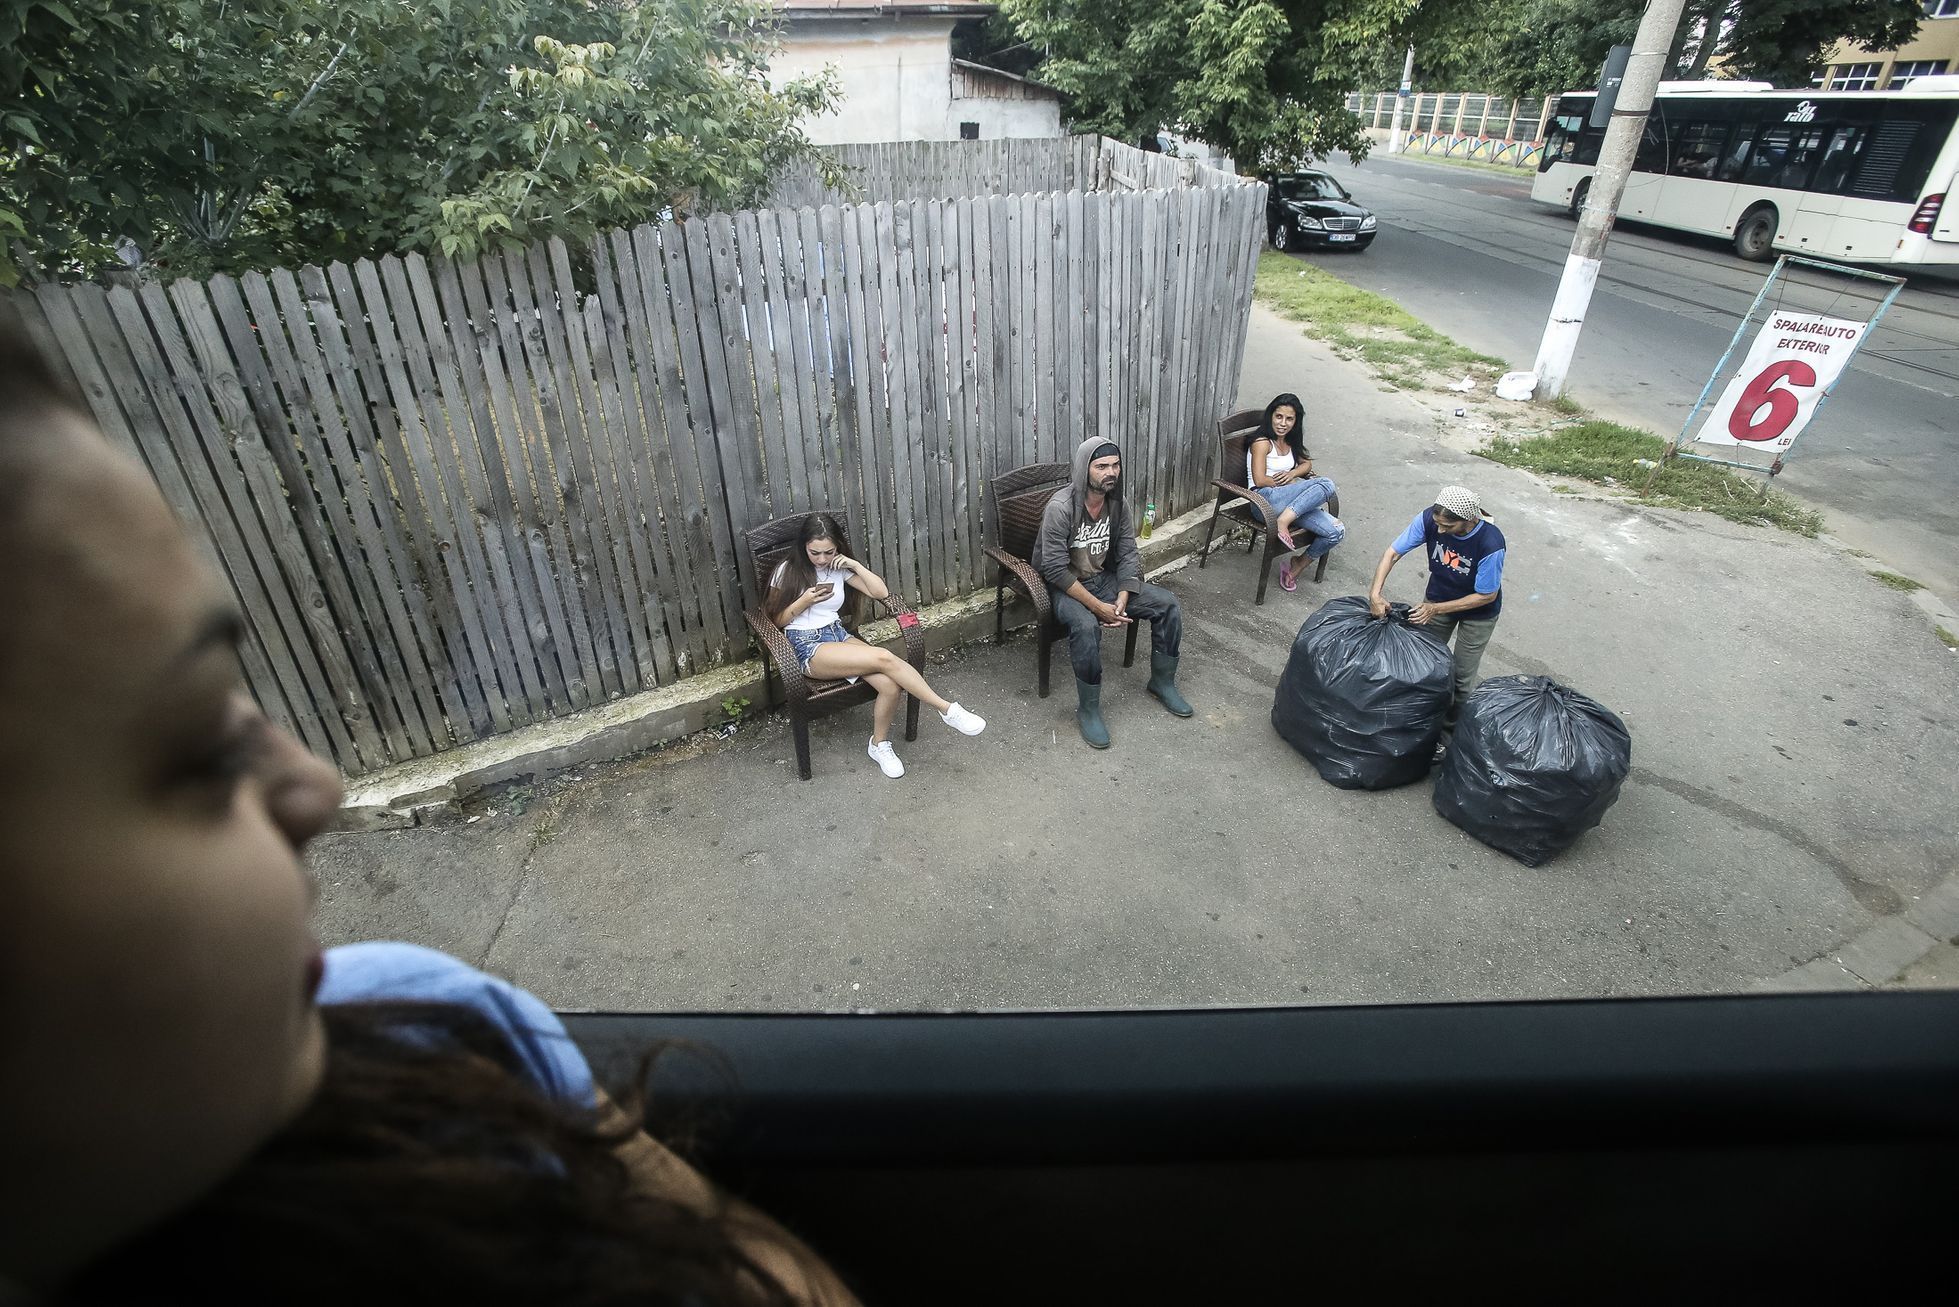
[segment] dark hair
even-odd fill
[[[296,1305],[546,1304],[556,1307],[694,1307],[790,1303],[789,1293],[737,1244],[740,1217],[730,1212],[704,1214],[637,1189],[614,1147],[638,1128],[638,1091],[622,1096],[629,1119],[608,1129],[595,1114],[554,1103],[530,1086],[501,1032],[472,1010],[429,1003],[324,1007],[330,1050],[322,1088],[301,1116],[205,1197],[99,1259],[58,1294],[59,1304],[277,1302]]]
[[[1296,460],[1303,461],[1305,457],[1305,449],[1302,436],[1304,407],[1297,395],[1289,392],[1277,395],[1265,408],[1260,427],[1253,438],[1254,442],[1261,439],[1289,445]],[[1291,407],[1295,415],[1294,426],[1282,443],[1275,433],[1272,420],[1276,409],[1283,406]]]
[[[851,549],[840,524],[831,515],[811,512],[805,519],[795,545],[783,560],[780,571],[769,585],[764,608],[771,618],[783,611],[805,590],[816,583],[816,573],[807,556],[807,545],[818,540],[828,540],[834,543],[839,553],[848,556]],[[861,593],[847,586],[840,616],[845,619],[854,619],[859,609]]]
[[[42,428],[39,420],[63,408],[87,415],[86,404],[33,340],[14,305],[0,302],[0,515],[4,515],[25,491],[30,455]]]

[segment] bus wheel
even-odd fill
[[[1763,204],[1751,209],[1743,215],[1736,227],[1732,244],[1738,256],[1752,262],[1765,261],[1773,252],[1773,244],[1778,225],[1778,212],[1772,205]]]
[[[1591,178],[1585,178],[1580,180],[1574,188],[1568,208],[1569,215],[1574,219],[1578,219],[1587,200],[1591,183]]]

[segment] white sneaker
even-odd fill
[[[968,736],[976,736],[986,728],[984,719],[970,712],[955,702],[949,706],[948,710],[940,715],[942,720],[951,728]]]
[[[867,751],[869,757],[876,762],[885,776],[891,779],[903,777],[905,770],[891,743],[887,741],[871,741]]]

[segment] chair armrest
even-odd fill
[[[1046,583],[1030,562],[1008,553],[997,547],[989,546],[983,551],[1017,581],[1035,608],[1038,622],[1045,623],[1051,619],[1051,602]]]
[[[1253,491],[1220,479],[1214,479],[1211,484],[1221,492],[1221,496],[1232,496],[1246,501],[1258,514],[1257,520],[1269,531],[1274,526],[1276,520],[1267,502]]]
[[[808,682],[801,663],[783,630],[764,614],[754,608],[744,611],[745,619],[767,658],[775,663],[783,681],[785,697],[791,699],[807,699],[809,692]]]
[[[905,657],[913,666],[922,669],[925,655],[925,640],[922,622],[905,623],[901,620],[897,626],[905,646]],[[904,615],[916,616],[916,610],[900,595],[894,592],[872,602],[880,604],[896,619]]]

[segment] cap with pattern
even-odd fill
[[[1478,495],[1474,491],[1462,486],[1445,486],[1438,492],[1435,502],[1456,518],[1466,521],[1475,521],[1483,518],[1483,511]]]

